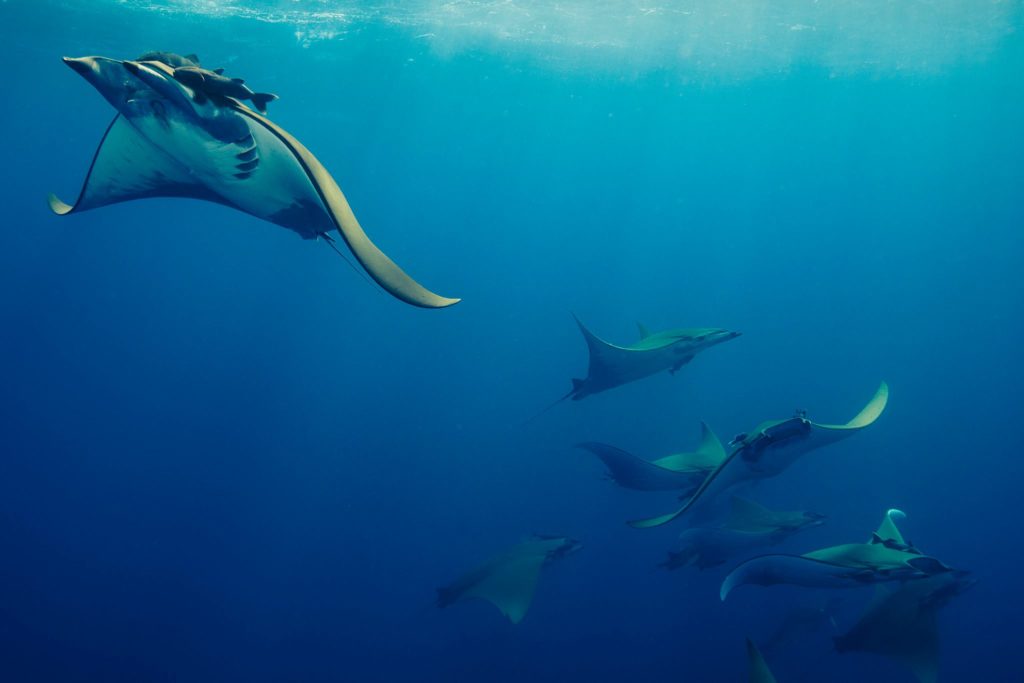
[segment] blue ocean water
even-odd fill
[[[887,411],[869,431],[808,457],[755,490],[766,505],[826,512],[827,524],[787,541],[782,550],[796,553],[865,537],[889,507],[905,510],[907,537],[978,581],[941,612],[942,681],[1019,681],[1020,457],[1024,267],[1024,5],[1019,2],[613,2],[221,2],[214,0],[4,0],[0,5],[4,145],[0,263],[3,455],[0,459],[0,678],[6,681],[741,681],[747,673],[743,638],[765,639],[793,604],[817,598],[808,589],[750,588],[720,603],[721,570],[667,572],[656,567],[682,528],[634,530],[623,521],[671,509],[676,497],[617,489],[576,442],[599,439],[652,457],[692,446],[703,418],[724,438],[802,407],[822,421],[844,421],[886,380],[893,391]],[[113,111],[60,57],[94,54],[130,59],[148,50],[191,52],[279,95],[269,114],[313,151],[335,176],[373,240],[422,283],[464,302],[440,312],[407,307],[367,285],[325,247],[222,206],[179,200],[148,199],[61,218],[46,208],[47,191],[73,198]],[[675,376],[664,374],[552,410],[523,425],[586,372],[586,349],[570,313],[612,342],[632,343],[637,319],[653,329],[713,326],[741,330],[743,337],[706,352]],[[530,613],[515,627],[485,602],[435,609],[435,588],[532,532],[580,538],[584,549],[544,570]],[[818,629],[770,658],[778,681],[912,681],[914,676],[888,658],[833,652],[830,631]],[[871,592],[844,593],[840,627],[851,625]]]

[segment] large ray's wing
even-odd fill
[[[776,680],[760,652],[751,640],[747,639],[746,643],[748,656],[749,668],[749,683],[776,683]]]
[[[922,616],[917,634],[918,642],[912,647],[908,647],[904,651],[895,653],[891,655],[910,669],[918,679],[919,683],[934,683],[938,680],[939,660],[939,641],[936,615],[930,612]]]
[[[334,179],[314,155],[289,133],[265,117],[232,100],[232,105],[238,113],[258,123],[275,136],[290,150],[305,171],[320,197],[338,231],[356,258],[372,278],[383,288],[397,298],[413,305],[428,308],[442,308],[458,303],[460,299],[439,296],[428,290],[410,277],[372,242],[361,227],[344,195]]]
[[[593,377],[601,374],[625,363],[629,363],[636,354],[643,352],[611,344],[593,334],[575,315],[573,316],[587,343],[589,351],[589,367],[588,376]]]
[[[780,584],[796,585],[815,588],[846,588],[862,585],[870,580],[870,573],[831,563],[802,556],[782,554],[772,554],[753,558],[742,563],[726,576],[720,588],[720,597],[723,602],[734,588],[743,585],[755,585],[768,586]]]
[[[187,197],[207,200],[230,205],[227,201],[195,182],[183,166],[140,134],[132,124],[119,114],[108,127],[97,149],[77,200],[69,205],[50,193],[48,200],[51,209],[60,216],[127,201],[155,197]]]
[[[886,383],[882,382],[872,398],[856,416],[846,423],[841,425],[834,425],[813,423],[815,427],[826,430],[851,431],[862,429],[875,422],[885,409],[889,396],[889,389]]]
[[[460,599],[477,598],[492,602],[512,623],[517,624],[523,619],[532,601],[537,581],[546,557],[546,553],[537,551],[531,544],[523,544],[503,555],[492,560],[477,582],[466,590]]]
[[[612,478],[621,486],[632,489],[650,491],[683,489],[694,484],[694,473],[689,471],[682,472],[673,470],[643,459],[623,450],[606,444],[595,442],[578,443],[579,447],[592,453],[602,460],[607,467]]]
[[[748,479],[750,474],[749,468],[744,465],[742,458],[737,455],[743,451],[741,447],[732,452],[720,465],[707,475],[699,487],[685,503],[675,511],[655,517],[646,519],[628,521],[629,526],[636,528],[652,528],[669,523],[703,503],[711,501],[719,494]]]
[[[835,639],[838,652],[858,651],[884,655],[900,661],[910,668],[921,683],[934,683],[938,678],[939,646],[937,612],[942,603],[932,600],[932,595],[958,580],[948,573],[934,577],[907,582],[895,591],[879,592],[860,618],[847,633]]]

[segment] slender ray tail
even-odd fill
[[[521,428],[525,427],[543,415],[562,402],[576,395],[577,391],[577,387],[573,387],[569,392],[545,407],[530,417],[523,421],[520,425]]]
[[[336,254],[338,254],[346,264],[364,280],[373,290],[379,294],[383,294],[383,292],[376,284],[362,269],[356,267],[345,255],[338,247],[335,240],[331,236],[326,233],[320,233],[320,235]]]

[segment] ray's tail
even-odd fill
[[[328,233],[321,233],[320,235],[333,251],[377,293],[379,294],[383,293],[372,279],[361,269],[355,266],[338,247],[335,240]]]
[[[528,418],[521,423],[519,427],[525,427],[564,401],[571,398],[576,398],[583,380],[573,379],[573,388],[567,393],[543,408],[539,411]]]

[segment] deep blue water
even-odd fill
[[[681,529],[633,530],[623,520],[666,511],[675,498],[616,489],[575,442],[600,439],[652,457],[691,446],[703,418],[724,438],[799,407],[828,422],[848,419],[884,378],[892,388],[890,407],[875,426],[758,486],[758,498],[775,507],[824,511],[829,523],[783,545],[791,553],[864,538],[890,506],[906,510],[905,533],[928,552],[972,573],[979,583],[942,612],[943,681],[1017,681],[1020,636],[1020,433],[1024,296],[1024,51],[1021,3],[907,3],[914,11],[871,11],[867,3],[793,4],[785,11],[822,31],[796,39],[741,1],[691,30],[679,16],[645,18],[632,3],[571,4],[565,15],[530,3],[407,3],[355,12],[359,4],[319,2],[248,3],[279,14],[243,12],[224,3],[5,0],[0,6],[3,155],[0,232],[0,426],[0,679],[7,681],[741,681],[745,675],[744,637],[763,638],[809,590],[751,587],[720,603],[721,570],[666,572],[655,568]],[[334,174],[367,231],[396,261],[433,290],[465,300],[446,311],[414,310],[367,286],[325,247],[223,207],[179,200],[146,200],[58,219],[46,209],[46,192],[74,196],[112,110],[60,57],[93,53],[128,59],[153,48],[195,53],[281,95],[270,116],[304,142]],[[707,352],[674,377],[664,374],[522,421],[562,394],[586,370],[586,351],[570,312],[612,341],[631,343],[636,319],[653,328],[720,325],[745,336]],[[485,602],[434,609],[434,588],[532,532],[567,534],[584,541],[584,550],[545,570],[528,617],[515,627]],[[772,657],[778,681],[912,681],[913,677],[889,659],[832,652],[829,633],[817,633]],[[851,623],[870,594],[850,592],[840,621]]]

